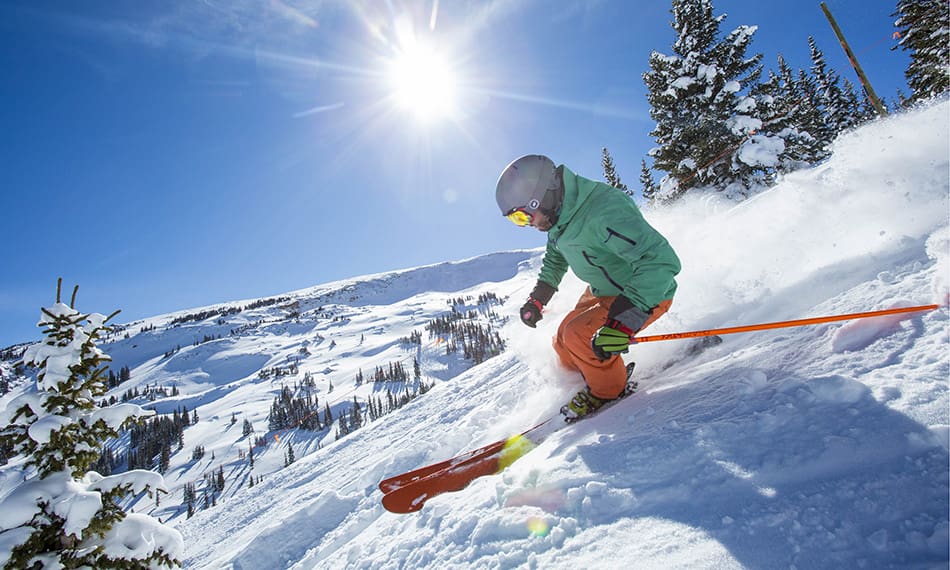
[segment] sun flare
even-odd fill
[[[389,77],[395,100],[399,108],[410,112],[418,119],[425,121],[451,117],[456,112],[457,83],[455,75],[447,62],[429,47],[416,43],[401,52],[390,64]]]

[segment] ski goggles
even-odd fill
[[[533,218],[533,214],[529,212],[523,207],[513,209],[506,214],[506,216],[511,222],[520,227],[525,227],[531,224]]]

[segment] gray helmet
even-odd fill
[[[518,208],[523,208],[530,213],[539,210],[555,222],[563,195],[563,185],[557,168],[551,159],[542,155],[526,155],[515,160],[504,169],[498,180],[496,188],[496,200],[503,216]]]

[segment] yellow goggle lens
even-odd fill
[[[532,217],[527,213],[522,210],[514,210],[505,216],[512,222],[518,226],[522,227],[527,226],[531,223]]]

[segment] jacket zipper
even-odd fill
[[[586,251],[583,251],[582,253],[586,261],[592,266],[600,270],[605,278],[617,289],[622,292],[623,291],[623,287],[613,280],[605,268],[595,263]]]
[[[615,236],[629,243],[631,246],[636,247],[638,242],[618,232],[607,226],[608,238],[603,242],[606,243],[611,237]]]

